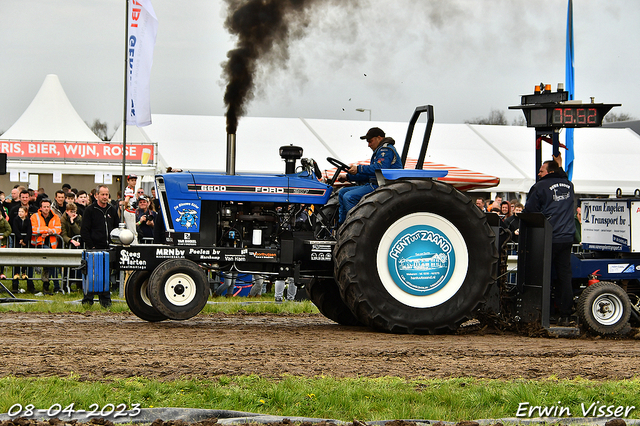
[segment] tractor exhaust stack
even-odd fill
[[[236,134],[228,133],[227,136],[227,152],[226,175],[236,175]]]

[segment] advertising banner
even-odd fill
[[[128,38],[127,42],[128,56],[128,68],[126,124],[140,127],[151,125],[150,98],[150,77],[153,58],[153,53],[157,32],[158,22],[150,0],[130,0],[128,20]]]
[[[0,141],[0,153],[6,153],[8,161],[16,160],[37,161],[53,161],[63,163],[122,163],[122,145],[118,143],[72,142],[40,141],[9,141]],[[131,164],[153,166],[156,158],[156,144],[141,144],[126,144],[127,162]]]
[[[585,249],[612,251],[629,252],[631,243],[629,202],[625,200],[603,199],[590,199],[582,201],[582,220],[581,227],[582,243]]]

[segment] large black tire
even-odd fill
[[[334,279],[318,278],[314,278],[306,285],[309,298],[323,315],[341,325],[351,326],[362,325],[353,314],[343,301],[341,297],[338,285]]]
[[[151,273],[147,271],[134,271],[129,277],[126,283],[125,290],[125,300],[130,309],[135,315],[144,320],[152,322],[165,321],[168,317],[160,313],[152,304],[148,294],[149,286],[149,278]]]
[[[340,230],[335,251],[335,276],[339,284],[343,299],[359,321],[374,328],[388,332],[426,334],[456,329],[461,323],[470,318],[478,306],[483,303],[490,284],[495,281],[495,265],[498,258],[494,235],[483,214],[468,197],[447,184],[435,181],[419,180],[399,180],[378,189],[364,197],[350,213]]]
[[[184,259],[170,259],[162,263],[154,270],[149,279],[149,295],[152,305],[162,314],[173,320],[186,320],[198,314],[205,307],[209,294],[209,286],[205,272],[194,262]]]
[[[577,307],[577,311],[584,324],[591,330],[596,333],[603,335],[617,333],[623,330],[629,321],[631,310],[631,303],[627,294],[621,287],[611,282],[601,281],[587,287],[582,293],[578,301]]]

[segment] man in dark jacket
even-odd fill
[[[34,204],[30,204],[30,195],[28,190],[25,189],[20,192],[19,197],[19,202],[8,212],[9,218],[9,222],[12,223],[15,217],[18,216],[18,210],[21,205],[27,208],[30,216],[32,214],[37,213],[38,209]]]
[[[568,325],[573,305],[571,262],[571,249],[575,234],[574,211],[574,188],[563,169],[559,165],[561,161],[559,156],[554,159],[543,163],[538,173],[539,181],[530,189],[525,207],[524,212],[542,212],[552,226],[553,230],[551,259],[556,278],[557,303],[560,311],[559,325]]]
[[[112,230],[118,226],[118,217],[116,209],[109,201],[109,188],[105,185],[100,185],[97,189],[95,202],[87,207],[83,216],[81,230],[81,238],[85,245],[86,249],[109,249],[109,235]],[[111,300],[110,293],[107,291],[98,293],[100,303],[103,307],[107,307],[111,305]],[[93,300],[95,293],[89,292],[83,296],[82,304],[93,304]]]
[[[15,248],[26,248],[30,246],[32,237],[32,226],[29,213],[29,207],[23,206],[19,206],[17,215],[12,222],[12,231],[15,236]],[[19,280],[23,279],[27,280],[27,292],[34,294],[35,290],[33,280],[33,267],[17,266],[14,269],[14,275],[12,284],[14,292],[19,291]]]
[[[81,237],[86,249],[109,249],[109,234],[113,229],[118,227],[118,217],[116,209],[109,202],[109,188],[105,185],[99,185],[96,197],[96,202],[86,207],[82,222],[81,233]]]

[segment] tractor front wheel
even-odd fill
[[[162,314],[173,320],[186,320],[198,314],[205,307],[209,294],[209,286],[205,272],[194,262],[184,259],[171,259],[162,263],[154,270],[149,279],[150,290],[149,295],[153,306]]]
[[[144,320],[152,322],[165,321],[168,317],[160,313],[152,304],[148,294],[149,286],[149,278],[151,273],[147,271],[134,271],[129,277],[126,283],[125,292],[125,300],[130,309],[135,315]]]

